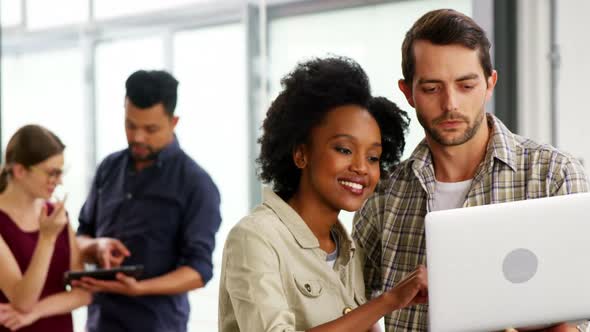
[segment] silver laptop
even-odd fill
[[[429,325],[432,332],[491,331],[502,330],[508,327],[528,327],[590,318],[590,194],[570,195],[428,213],[425,220],[429,295]]]

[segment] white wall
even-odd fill
[[[585,161],[585,168],[590,171],[590,133],[587,129],[586,123],[590,122],[590,112],[586,111],[585,97],[588,93],[585,88],[585,78],[590,76],[590,46],[587,42],[587,33],[590,29],[590,23],[586,14],[590,9],[590,1],[557,1],[557,41],[560,58],[557,81],[557,125],[556,142],[551,142],[551,114],[550,97],[551,93],[550,32],[550,17],[551,13],[549,0],[520,0],[518,4],[519,18],[518,38],[519,112],[519,126],[518,133],[543,143],[552,143],[562,150],[568,152]],[[498,84],[502,84],[502,75]]]
[[[549,39],[549,6],[547,0],[520,0],[518,4],[519,19],[518,34],[518,65],[517,69],[519,94],[518,99],[518,108],[519,112],[518,121],[518,133],[540,142],[551,143],[550,104],[550,64],[548,56],[550,48]],[[505,79],[500,72],[498,84],[502,84]]]
[[[557,21],[558,25],[557,38],[561,56],[561,64],[558,83],[558,145],[565,150],[571,152],[577,157],[583,159],[586,169],[590,171],[590,132],[587,127],[590,122],[590,109],[586,99],[589,95],[587,80],[590,76],[590,38],[587,34],[590,30],[590,21],[587,16],[590,11],[590,1],[579,1],[557,1]]]

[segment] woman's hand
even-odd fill
[[[419,265],[414,271],[406,276],[393,288],[384,293],[383,295],[389,298],[394,308],[394,310],[404,308],[416,304],[427,303],[428,299],[427,282],[427,270],[423,265]]]
[[[568,323],[559,323],[559,324],[549,327],[538,330],[534,330],[534,332],[577,332],[578,330],[575,326],[567,324]],[[512,328],[510,328],[505,330],[505,332],[519,332],[519,330]],[[525,330],[520,330],[523,331],[533,331],[530,329],[523,329]]]
[[[47,206],[43,205],[39,219],[39,227],[40,236],[48,239],[55,240],[64,227],[68,222],[68,220],[65,209],[65,198],[64,200],[56,203],[53,210],[51,214],[47,215]]]
[[[27,313],[23,313],[15,309],[8,303],[0,303],[0,325],[4,326],[12,331],[14,331],[27,326],[33,323],[38,319],[33,311]]]

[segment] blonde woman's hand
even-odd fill
[[[55,240],[64,227],[68,222],[68,220],[65,209],[65,199],[56,203],[52,212],[48,216],[47,209],[47,205],[45,204],[43,205],[39,219],[39,227],[40,237],[44,237],[53,240]]]

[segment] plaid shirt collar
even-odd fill
[[[483,164],[488,166],[487,169],[491,170],[493,166],[494,160],[498,160],[509,166],[513,171],[517,171],[516,152],[516,147],[518,144],[514,136],[502,122],[497,119],[494,115],[487,113],[487,123],[490,125],[492,132],[491,138],[488,143],[486,155]],[[409,158],[409,163],[416,174],[420,174],[422,169],[432,166],[432,156],[426,139],[422,139]]]

